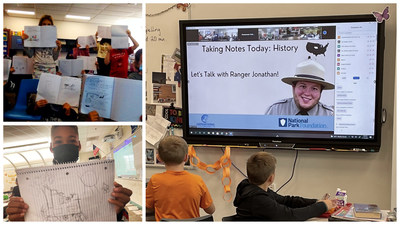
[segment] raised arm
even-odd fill
[[[129,29],[127,31],[128,36],[133,43],[134,45],[131,47],[132,49],[133,52],[139,45],[139,44],[131,35],[131,33]]]

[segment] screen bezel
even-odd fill
[[[322,139],[310,138],[257,137],[239,136],[213,136],[195,135],[189,133],[188,91],[186,41],[186,33],[185,31],[187,27],[209,26],[259,25],[299,24],[322,23],[353,22],[376,22],[375,17],[371,14],[365,15],[322,16],[306,17],[265,18],[239,19],[195,20],[180,20],[180,36],[182,72],[182,95],[183,117],[183,136],[189,144],[229,145],[257,146],[272,147],[281,147],[285,149],[306,148],[343,149],[355,149],[363,151],[378,152],[381,144],[382,108],[383,76],[384,38],[384,23],[378,23],[377,40],[376,83],[375,114],[375,127],[374,131],[375,135],[373,139],[357,139],[337,138],[333,139],[327,138]]]

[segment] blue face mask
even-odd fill
[[[140,65],[139,70],[140,71],[142,71],[142,65]]]

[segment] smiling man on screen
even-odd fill
[[[267,110],[265,114],[268,115],[299,115],[322,116],[333,116],[334,112],[333,108],[324,104],[319,102],[323,90],[327,90],[334,89],[335,86],[324,79],[325,71],[324,67],[316,62],[310,59],[300,63],[296,67],[296,72],[294,77],[288,77],[282,78],[283,82],[292,86],[293,94],[293,98],[283,99],[271,105]]]

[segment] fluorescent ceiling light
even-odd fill
[[[26,152],[26,151],[37,150],[48,148],[47,149],[51,148],[49,143],[43,143],[41,144],[35,144],[27,146],[19,147],[4,149],[3,152],[4,155],[15,153]]]
[[[29,15],[35,15],[35,12],[29,11],[14,10],[7,10],[8,13],[22,14]]]
[[[65,18],[73,19],[86,20],[90,20],[91,18],[86,16],[82,16],[70,15],[66,15]]]

